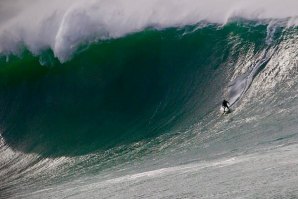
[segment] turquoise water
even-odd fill
[[[1,64],[1,102],[4,109],[1,114],[2,135],[8,143],[16,149],[26,152],[35,152],[47,156],[84,154],[99,149],[107,149],[121,144],[125,144],[171,132],[185,123],[194,123],[207,112],[212,104],[207,102],[217,103],[221,100],[222,84],[227,78],[222,75],[229,60],[247,52],[252,46],[256,52],[261,50],[266,38],[266,25],[259,25],[253,29],[248,25],[232,23],[222,28],[212,25],[196,30],[196,27],[188,27],[180,29],[148,30],[119,39],[106,41],[83,47],[71,60],[63,64],[54,58],[50,50],[45,52],[38,58],[25,51],[20,57],[11,57],[7,63],[3,57]],[[244,45],[231,52],[236,42],[230,39],[231,35],[237,35]],[[211,95],[207,89],[212,89],[215,93]],[[215,86],[219,85],[219,89],[211,88]]]
[[[88,44],[82,44],[66,62],[61,63],[49,48],[38,55],[34,55],[25,47],[20,55],[2,56],[0,60],[0,120],[2,143],[0,153],[6,163],[1,163],[1,180],[5,181],[0,187],[2,195],[9,198],[36,198],[45,196],[54,197],[51,192],[43,191],[27,195],[30,190],[36,191],[46,189],[57,190],[58,198],[71,195],[74,191],[64,192],[62,187],[81,188],[79,181],[86,185],[90,176],[97,176],[90,184],[119,176],[220,157],[228,157],[236,153],[252,153],[272,145],[273,140],[293,143],[297,138],[295,131],[296,100],[295,63],[297,29],[277,25],[273,27],[264,22],[237,20],[222,26],[211,24],[200,24],[178,28],[156,29],[151,28],[116,39],[103,40]],[[245,86],[233,87],[238,97],[233,113],[227,116],[221,116],[219,112],[220,103],[223,98],[232,98],[229,89],[236,78],[245,81]],[[278,107],[279,115],[272,113],[269,107]],[[95,194],[105,194],[106,185],[97,185],[104,187],[102,192]],[[129,198],[133,196],[118,190],[122,194]],[[78,184],[66,184],[78,179]],[[160,184],[168,184],[161,180]],[[116,194],[114,198],[122,198]],[[155,197],[150,194],[146,197]],[[190,168],[201,167],[197,165]],[[179,197],[179,192],[174,195]]]

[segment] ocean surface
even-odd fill
[[[56,24],[63,12],[52,15],[41,27],[28,24],[28,29],[17,23],[22,15],[14,18],[7,14],[10,25],[0,20],[0,198],[32,199],[37,198],[298,198],[298,29],[292,16],[271,16],[269,11],[264,18],[233,16],[223,23],[207,18],[192,17],[191,20],[181,21],[191,15],[182,15],[173,19],[165,17],[168,12],[162,10],[141,25],[136,22],[129,26],[122,21],[107,17],[98,29],[94,9],[88,14],[78,6],[62,18],[63,29]],[[222,99],[227,99],[232,105],[232,114],[221,115],[220,108]],[[54,28],[57,32],[54,41],[45,31]],[[106,13],[119,14],[111,2]],[[114,29],[114,24],[121,26],[121,31]],[[113,26],[106,26],[110,19]],[[100,11],[106,10],[98,6]]]

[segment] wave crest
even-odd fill
[[[205,21],[216,23],[225,24],[232,18],[239,17],[251,20],[268,19],[283,19],[287,18],[287,25],[298,25],[298,2],[291,0],[287,0],[282,2],[275,0],[259,2],[255,0],[250,2],[231,0],[223,2],[217,0],[209,1],[205,1],[187,0],[183,1],[171,0],[142,0],[136,2],[132,0],[95,0],[86,2],[81,0],[71,1],[68,0],[63,2],[56,0],[49,2],[32,0],[24,3],[19,1],[1,1],[0,6],[6,12],[0,12],[0,18],[5,19],[0,21],[0,54],[18,54],[23,45],[27,48],[34,54],[38,55],[45,49],[51,48],[58,59],[62,62],[67,61],[78,46],[83,43],[88,43],[109,38],[118,38],[130,33],[137,32],[149,27],[160,28],[177,27],[196,24]]]

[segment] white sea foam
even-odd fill
[[[275,19],[288,18],[289,25],[298,25],[298,0],[266,0],[262,1],[252,0],[248,1],[244,0],[141,0],[92,0],[88,1],[78,0],[66,0],[62,1],[56,0],[47,1],[43,0],[2,0],[0,3],[0,54],[18,53],[20,49],[24,46],[30,50],[33,54],[39,54],[43,49],[51,48],[56,56],[62,62],[68,60],[75,49],[82,43],[87,43],[108,38],[116,38],[151,27],[159,28],[176,27],[197,23],[204,20],[210,22],[224,24],[231,18],[236,17],[243,17],[247,19]]]

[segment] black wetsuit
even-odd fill
[[[224,112],[230,111],[229,104],[229,102],[225,100],[223,100],[222,105],[224,109]],[[228,109],[229,110],[225,111],[226,107]]]

